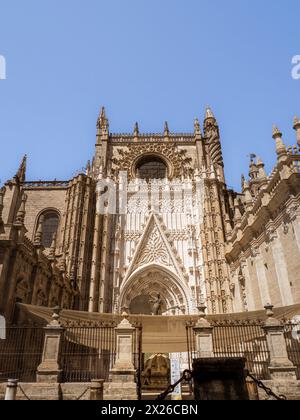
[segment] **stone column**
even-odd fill
[[[213,349],[213,328],[210,323],[206,319],[206,312],[205,314],[206,307],[203,302],[198,308],[200,313],[200,317],[197,323],[193,329],[195,333],[196,337],[196,349],[199,358],[210,358],[214,356]]]
[[[284,336],[284,325],[278,320],[274,318],[273,306],[268,303],[265,307],[267,314],[268,318],[265,324],[264,329],[266,333],[267,337],[268,346],[270,353],[270,364],[269,369],[271,376],[272,380],[282,380],[287,379],[296,380],[296,369],[291,362],[288,357],[285,339]]]
[[[45,329],[45,334],[43,354],[42,358],[42,362],[39,366],[37,372],[37,383],[50,383],[55,384],[60,382],[61,376],[61,369],[59,364],[61,343],[64,330],[60,323],[59,319],[59,315],[61,310],[59,308],[55,308],[53,313],[52,320],[49,325]]]
[[[258,283],[262,305],[266,302],[271,301],[270,291],[269,290],[268,281],[266,275],[266,267],[265,269],[263,258],[261,254],[259,249],[257,249],[253,252],[255,252],[255,264],[257,275]]]
[[[104,385],[104,400],[137,400],[138,398],[136,380],[136,371],[133,364],[134,336],[135,329],[128,320],[126,313],[122,322],[115,328],[116,336],[116,361],[114,366],[109,375],[109,382]]]

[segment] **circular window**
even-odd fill
[[[136,168],[136,176],[141,179],[147,179],[145,180],[154,179],[163,179],[167,178],[168,174],[168,169],[166,164],[160,157],[154,156],[146,156],[138,161]]]

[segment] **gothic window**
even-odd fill
[[[138,178],[147,180],[154,179],[164,179],[166,178],[168,174],[167,167],[164,161],[160,158],[156,156],[146,156],[139,161],[136,168],[136,174]]]
[[[46,248],[50,248],[51,246],[54,234],[57,232],[59,224],[59,216],[56,211],[51,211],[49,210],[41,215],[39,221],[40,224],[41,222],[42,232],[42,237],[41,241],[42,245]]]

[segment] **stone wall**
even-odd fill
[[[40,214],[44,211],[50,209],[57,210],[60,215],[60,220],[61,220],[65,209],[66,189],[57,188],[53,188],[49,187],[45,188],[30,189],[25,186],[24,190],[28,197],[26,204],[26,211],[25,224],[27,231],[27,236],[32,240],[34,240],[34,237],[37,226],[37,220]]]

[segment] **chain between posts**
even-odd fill
[[[25,398],[26,400],[30,401],[31,400],[20,385],[18,385],[18,387],[21,392]]]
[[[21,392],[25,398],[25,399],[29,401],[31,400],[29,396],[25,393],[24,389],[19,385],[18,384],[18,388]],[[77,401],[81,400],[90,389],[90,387],[87,387],[83,393],[78,397],[76,398],[76,402]]]
[[[169,386],[166,391],[161,394],[157,397],[157,401],[161,401],[165,400],[168,395],[174,392],[178,385],[182,383],[183,381],[190,382],[192,381],[193,377],[193,372],[189,371],[191,370],[186,370],[183,372],[183,376],[174,384]]]
[[[88,387],[77,399],[76,397],[76,401],[77,401],[81,400],[90,389],[90,387]]]
[[[174,384],[169,386],[166,390],[166,391],[159,395],[156,400],[158,401],[160,400],[162,401],[166,399],[168,395],[172,394],[175,391],[176,387],[184,381],[187,382],[191,382],[193,378],[194,374],[193,372],[189,370],[185,370],[182,377]],[[246,377],[248,377],[254,381],[258,387],[259,388],[263,390],[269,397],[273,397],[275,399],[279,401],[286,401],[287,397],[284,395],[278,395],[273,392],[271,388],[267,387],[264,383],[253,376],[250,372],[246,370]]]
[[[256,378],[248,371],[246,371],[246,375],[255,382],[258,387],[259,388],[263,390],[269,397],[272,397],[278,401],[286,401],[287,399],[288,398],[284,395],[278,395],[274,393],[271,389],[272,388],[267,387],[264,383]]]

